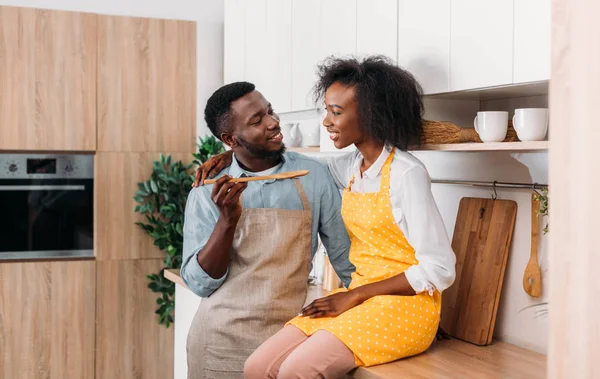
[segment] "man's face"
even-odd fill
[[[244,150],[254,156],[266,158],[278,156],[285,151],[285,147],[283,143],[283,136],[280,128],[278,115],[274,113],[270,103],[265,99],[261,93],[255,90],[235,101],[231,105],[232,114],[231,127],[231,133],[224,134],[224,139],[232,148],[237,153]]]

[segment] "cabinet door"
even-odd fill
[[[266,0],[266,40],[263,42],[261,51],[266,55],[266,59],[263,58],[263,70],[265,70],[265,74],[263,78],[265,87],[263,92],[267,100],[271,102],[276,112],[287,112],[291,110],[292,88],[292,0]]]
[[[356,49],[359,56],[365,55],[378,54],[384,55],[391,59],[395,62],[397,58],[397,33],[398,21],[397,16],[398,8],[398,4],[397,0],[379,0],[375,1],[367,0],[357,0],[357,14]]]
[[[92,151],[96,149],[96,15],[83,13],[0,6],[0,150],[73,150]]]
[[[332,55],[338,57],[352,55],[356,54],[357,28],[357,0],[322,0],[321,5],[321,60]]]
[[[449,91],[450,85],[450,0],[399,0],[398,7],[398,64],[413,74],[420,83],[425,94],[439,93]]]
[[[95,159],[95,189],[95,244],[94,249],[97,260],[114,260],[164,258],[165,253],[157,248],[152,237],[144,232],[135,222],[146,222],[145,217],[133,211],[137,204],[133,197],[138,188],[137,183],[149,180],[153,167],[153,162],[160,159],[159,153],[136,153],[98,152]],[[193,159],[190,153],[176,153],[172,154],[164,153],[171,156],[173,162],[180,160],[186,165]]]
[[[97,262],[97,288],[98,308],[96,330],[96,378],[130,378],[161,379],[173,377],[174,347],[174,328],[158,324],[158,317],[155,313],[157,294],[149,290],[146,275],[158,273],[163,266],[163,259],[148,260],[112,261]],[[80,378],[93,378],[93,376],[83,376]]]
[[[519,0],[514,2],[514,82],[517,83],[546,80],[550,79],[550,65],[551,25],[551,0]]]
[[[98,151],[151,151],[194,152],[196,137],[196,22],[112,16],[98,16]]]
[[[492,0],[488,1],[474,0],[452,0],[451,7],[451,59],[450,63],[451,71],[451,76],[450,86],[452,91],[510,84],[513,78],[513,1],[507,0]]]
[[[321,0],[292,0],[292,110],[296,111],[314,108],[314,104],[312,100],[311,92],[316,80],[315,72],[317,64],[321,56],[319,47],[322,39],[321,28]]]
[[[238,81],[243,81],[245,78],[245,0],[225,0],[224,7],[224,83],[226,84]]]
[[[265,85],[267,74],[266,66],[267,58],[267,52],[270,47],[270,42],[267,38],[266,29],[266,0],[245,0],[245,80],[256,85],[257,89],[261,92]]]
[[[94,261],[59,261],[53,262],[0,263],[0,345],[2,349],[0,356],[0,378],[35,379],[39,378],[56,379],[69,379],[94,378],[95,342],[96,280]]]

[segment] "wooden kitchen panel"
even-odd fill
[[[95,300],[96,270],[94,261],[55,261],[51,262],[0,263],[0,379],[36,379],[40,378],[55,379],[77,379],[94,377],[95,348]]]
[[[151,175],[154,161],[160,159],[160,153],[132,153],[102,152],[95,155],[95,178],[94,182],[95,204],[95,245],[94,249],[97,260],[164,258],[165,253],[157,248],[152,237],[144,232],[135,222],[146,222],[146,218],[138,213],[133,212],[137,204],[133,197],[138,188],[137,183],[148,180]],[[193,159],[192,154],[182,153],[164,154],[171,155],[173,161],[180,160],[185,163],[190,163]]]
[[[153,151],[193,152],[195,147],[196,123],[196,22],[114,16],[98,16],[98,151],[119,151],[130,152]]]
[[[84,13],[0,6],[0,150],[25,150],[66,151],[70,150],[93,151],[96,147],[96,15]]]
[[[172,378],[174,359],[174,330],[172,326],[168,329],[163,325],[158,325],[158,317],[155,313],[157,295],[147,288],[148,282],[146,275],[159,272],[164,263],[161,259],[147,260],[109,261],[97,262],[97,297],[96,362],[96,378],[159,379]]]

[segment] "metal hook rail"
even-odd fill
[[[528,189],[539,190],[548,188],[548,184],[532,183],[525,183],[505,182],[493,181],[495,182],[478,181],[456,180],[437,180],[433,179],[431,183],[442,184],[450,184],[470,186],[478,187],[497,188],[513,188]]]

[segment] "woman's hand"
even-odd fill
[[[233,158],[233,151],[230,150],[210,158],[199,167],[196,172],[195,180],[192,187],[197,187],[204,184],[205,179],[214,177],[225,168],[230,166],[232,162]]]
[[[341,292],[322,298],[316,300],[301,310],[301,316],[309,316],[310,318],[329,317],[335,317],[356,306],[362,302],[357,294],[352,291],[345,292]]]

